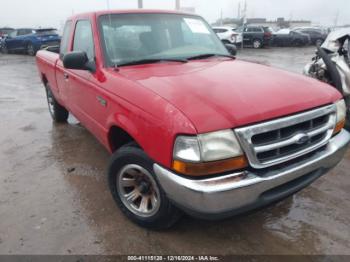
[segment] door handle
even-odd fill
[[[107,105],[107,101],[103,98],[101,96],[97,96],[97,99],[102,106],[106,107]]]
[[[66,73],[64,73],[64,79],[67,80],[69,79],[69,75]]]

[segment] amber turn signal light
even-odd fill
[[[242,156],[229,159],[217,161],[207,162],[195,163],[189,162],[185,162],[178,160],[174,160],[172,164],[172,169],[181,174],[192,176],[201,176],[217,174],[225,172],[244,168],[248,166],[248,162],[245,156]]]
[[[344,118],[343,120],[342,120],[337,123],[333,132],[334,135],[340,132],[345,126],[345,122],[346,122]]]

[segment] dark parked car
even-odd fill
[[[275,33],[274,32],[273,43],[276,46],[302,46],[309,45],[311,42],[310,36],[299,32],[287,29],[282,29]]]
[[[4,41],[2,49],[3,53],[14,52],[19,52],[19,51],[28,53],[30,55],[34,56],[37,51],[45,47],[58,46],[60,43],[60,38],[56,30],[51,28],[43,29],[37,29],[24,28],[15,30],[8,35]]]
[[[252,46],[255,48],[261,48],[265,46],[267,46],[271,44],[272,36],[273,36],[272,31],[269,27],[259,26],[245,26],[247,27],[242,27],[237,29],[237,32],[242,32],[243,34],[243,41],[244,45]]]
[[[305,34],[309,35],[311,40],[311,43],[318,46],[322,45],[323,41],[324,42],[328,35],[328,32],[325,31],[321,29],[315,28],[301,28],[294,30],[296,31]]]

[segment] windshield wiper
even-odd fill
[[[144,59],[138,60],[122,63],[117,65],[118,67],[122,66],[135,65],[146,64],[162,62],[180,62],[185,63],[189,61],[186,59],[167,59],[163,58],[161,59]]]
[[[230,58],[235,59],[235,57],[231,55],[219,54],[210,53],[206,54],[202,54],[186,58],[189,60],[196,60],[208,58],[213,57],[226,57]]]

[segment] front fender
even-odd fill
[[[182,115],[182,113],[176,110],[169,104],[163,107],[163,111],[164,115],[161,117],[153,115],[139,108],[129,105],[127,111],[120,108],[119,112],[109,116],[107,120],[108,132],[114,126],[120,128],[131,136],[144,151],[147,155],[157,163],[166,167],[170,167],[172,159],[173,144],[177,134],[193,134],[197,132],[188,121],[188,119]],[[108,144],[108,149],[111,153],[113,148]],[[108,134],[105,141],[109,141]]]

